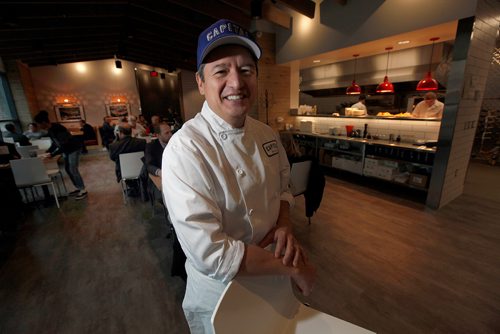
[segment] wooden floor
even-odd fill
[[[312,295],[307,301],[316,308],[348,321],[379,333],[500,333],[500,181],[500,168],[488,167],[488,182],[474,183],[474,178],[485,179],[484,166],[471,167],[464,195],[439,211],[427,210],[423,204],[393,195],[386,195],[380,190],[329,177],[322,204],[309,227],[304,216],[303,198],[298,198],[292,215],[297,233],[318,269],[318,280]],[[153,216],[150,204],[136,201],[127,206],[123,204],[119,187],[114,178],[114,166],[104,153],[92,153],[82,158],[81,170],[89,192],[88,199],[80,202],[70,199],[63,201],[60,211],[55,206],[29,211],[10,256],[0,269],[0,333],[188,333],[181,307],[184,285],[180,278],[170,276],[171,240],[164,238],[167,232],[159,206]]]

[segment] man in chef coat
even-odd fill
[[[441,119],[442,117],[444,105],[443,103],[437,100],[437,95],[433,92],[427,92],[424,96],[424,100],[418,103],[415,107],[412,113],[412,117],[417,118],[434,118]]]
[[[360,94],[358,98],[358,102],[352,105],[351,108],[353,108],[364,111],[364,114],[358,116],[366,116],[367,114],[366,100],[366,96],[364,94]]]
[[[173,135],[163,154],[162,171],[163,190],[170,217],[181,245],[186,255],[187,285],[183,305],[185,315],[192,333],[212,333],[211,317],[217,302],[227,284],[237,275],[289,275],[305,296],[311,292],[316,270],[308,263],[301,245],[294,237],[289,219],[289,205],[294,202],[288,186],[290,170],[286,154],[279,140],[279,135],[266,125],[247,116],[257,98],[257,62],[262,52],[247,30],[228,20],[220,20],[201,33],[198,42],[196,78],[200,92],[206,99],[200,112]],[[268,249],[273,243],[275,251]]]

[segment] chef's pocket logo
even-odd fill
[[[275,140],[265,143],[262,145],[264,150],[268,157],[274,156],[274,155],[278,154],[278,149],[277,142],[278,141]]]

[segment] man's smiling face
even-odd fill
[[[203,70],[204,81],[197,73],[196,77],[200,93],[205,96],[207,102],[211,109],[219,116],[235,128],[243,127],[246,116],[251,109],[256,99],[257,91],[257,69],[256,64],[249,51],[245,47],[234,45],[227,45],[219,47],[214,50],[205,58]]]

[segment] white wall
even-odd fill
[[[102,124],[102,119],[106,114],[106,104],[120,98],[130,104],[132,114],[140,114],[140,101],[136,85],[134,69],[136,64],[122,60],[123,69],[116,69],[114,59],[105,60],[37,67],[31,68],[32,79],[40,109],[44,109],[50,112],[52,120],[56,121],[54,110],[54,105],[66,98],[73,102],[80,103],[83,107],[86,115],[86,119],[89,124],[97,126]]]
[[[349,0],[345,6],[340,5],[337,1],[325,1],[317,0],[315,16],[312,20],[291,10],[292,20],[292,26],[291,30],[277,29],[276,41],[277,63],[283,63],[326,52],[386,37],[452,21],[462,18],[474,16],[477,0],[471,0],[367,0]]]
[[[187,70],[182,70],[181,73],[182,97],[182,101],[184,114],[184,122],[192,118],[200,111],[203,104],[205,100],[204,96],[199,93],[195,77],[195,73]]]

